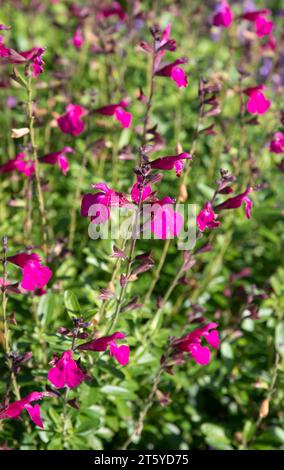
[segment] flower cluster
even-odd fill
[[[170,344],[171,352],[169,356],[169,360],[170,364],[176,364],[180,363],[184,353],[188,353],[195,361],[198,365],[207,365],[210,361],[210,349],[206,346],[202,346],[202,338],[214,349],[219,349],[219,336],[217,330],[215,329],[219,326],[213,322],[196,329],[182,337],[177,339],[175,338],[171,340]]]
[[[26,51],[18,52],[11,48],[5,46],[2,36],[0,36],[0,62],[7,64],[15,64],[13,65],[22,64],[31,64],[33,72],[33,76],[36,78],[38,75],[43,73],[44,69],[44,63],[42,57],[45,51],[42,47],[34,47],[31,49]]]

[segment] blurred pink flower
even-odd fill
[[[50,153],[39,158],[39,162],[53,165],[57,164],[60,169],[65,176],[69,170],[69,164],[68,159],[66,155],[66,153],[71,153],[75,151],[70,147],[68,146],[60,150],[59,151]]]
[[[180,66],[178,65],[187,63],[187,59],[182,58],[176,60],[172,63],[163,66],[157,70],[155,71],[155,75],[160,76],[169,77],[176,82],[176,83],[179,88],[182,87],[187,87],[188,83],[186,74]]]
[[[86,109],[79,105],[69,104],[66,108],[66,113],[58,118],[57,122],[60,128],[63,133],[73,135],[71,136],[76,136],[84,131],[84,123],[81,118],[83,116],[87,113]]]
[[[80,385],[84,378],[84,374],[82,370],[78,366],[76,362],[73,358],[73,352],[70,350],[63,352],[61,358],[55,361],[55,365],[48,373],[48,380],[57,388],[64,388],[62,387],[74,388]]]
[[[257,36],[261,38],[266,35],[268,35],[269,36],[274,26],[274,24],[272,21],[268,21],[264,16],[259,16],[256,20],[255,24],[256,28],[256,32]]]
[[[26,51],[18,52],[12,49],[5,46],[2,36],[0,36],[0,61],[5,64],[18,64],[30,62],[32,65],[33,71],[33,75],[35,78],[44,71],[44,63],[42,57],[45,51],[44,49],[39,47],[35,47],[31,49]]]
[[[12,109],[16,107],[18,103],[18,101],[16,97],[14,96],[8,96],[6,99],[6,103],[5,103],[8,109]]]
[[[81,29],[82,28],[77,28],[73,36],[72,41],[75,48],[79,50],[81,49],[84,43],[84,38],[83,33]]]
[[[259,86],[249,88],[245,90],[244,91],[245,94],[249,96],[249,100],[247,102],[247,109],[250,114],[257,114],[261,115],[267,112],[268,109],[270,108],[271,104],[270,100],[267,99],[262,91],[260,91],[264,89],[264,84],[257,85]]]
[[[158,51],[156,52],[155,67],[157,69],[164,54],[168,51],[172,52],[176,50],[176,41],[170,38],[171,30],[171,25],[169,22],[166,27],[162,33],[161,41],[160,42],[158,46]]]
[[[267,9],[263,9],[261,10],[256,10],[247,12],[242,15],[241,14],[241,18],[246,19],[246,20],[255,24],[256,32],[257,36],[261,38],[262,37],[266,35],[270,35],[271,32],[274,26],[273,22],[266,19],[265,15],[270,14],[270,11]]]
[[[239,208],[244,202],[245,206],[245,213],[248,220],[251,216],[252,201],[247,197],[252,190],[251,186],[242,193],[236,196],[230,198],[215,207],[215,210],[218,211],[226,209],[234,209]]]
[[[188,352],[193,358],[197,364],[203,365],[207,365],[210,361],[210,351],[208,347],[200,345],[203,337],[205,340],[212,348],[217,349],[219,348],[219,336],[216,330],[218,326],[217,324],[212,322],[202,327],[198,328],[190,333],[181,338],[177,339],[173,341],[172,346],[179,351],[184,352]]]
[[[184,152],[177,155],[171,156],[162,157],[150,162],[151,168],[165,170],[170,170],[174,168],[175,168],[176,172],[176,176],[180,176],[184,166],[184,161],[182,160],[188,159],[192,160],[192,158],[189,154]]]
[[[233,20],[233,14],[228,3],[228,2],[222,0],[222,1],[218,2],[215,8],[215,11],[213,17],[212,22],[214,26],[223,26],[227,29],[231,24]]]
[[[122,100],[118,103],[114,104],[110,104],[102,107],[95,110],[96,113],[108,116],[115,116],[116,120],[120,123],[122,127],[127,128],[131,126],[132,118],[132,116],[130,112],[125,111],[124,107],[126,109],[128,105],[128,101]]]
[[[0,174],[3,173],[8,173],[14,171],[19,171],[19,172],[24,174],[28,177],[32,176],[35,172],[34,163],[32,159],[27,159],[25,153],[21,152],[21,153],[17,154],[15,158],[8,161],[0,166]]]
[[[199,228],[199,229],[202,233],[206,228],[213,229],[219,226],[220,222],[215,220],[217,217],[212,208],[211,202],[206,202],[203,209],[201,210],[197,216],[197,224]]]
[[[276,132],[273,137],[273,138],[270,143],[270,151],[277,154],[284,153],[284,133],[280,132]]]
[[[248,11],[242,14],[241,17],[242,18],[247,20],[251,22],[255,22],[257,18],[261,15],[266,15],[270,13],[271,12],[267,9],[263,9],[261,10],[254,10]]]
[[[32,291],[43,288],[49,281],[52,276],[52,271],[47,267],[42,265],[40,257],[35,253],[28,254],[24,253],[20,253],[13,256],[8,257],[7,261],[20,267],[23,273],[23,277],[21,283],[21,287],[26,290]]]
[[[44,397],[55,397],[56,395],[51,392],[46,391],[44,392],[33,392],[28,395],[20,400],[14,402],[9,404],[8,407],[0,411],[0,419],[17,419],[20,415],[24,409],[28,412],[32,421],[38,426],[42,428],[44,427],[42,421],[40,413],[40,409],[39,404],[33,406],[29,403],[42,399]]]
[[[151,230],[155,237],[161,239],[166,239],[174,237],[179,235],[183,227],[183,218],[181,214],[175,211],[171,206],[175,203],[169,196],[164,198],[153,202],[150,207],[151,213]]]
[[[112,16],[118,16],[118,18],[122,21],[124,21],[127,17],[126,13],[124,12],[122,7],[120,3],[115,1],[108,6],[104,6],[100,8],[98,13],[97,18],[100,19],[108,18]]]
[[[95,194],[89,193],[85,194],[82,199],[81,208],[81,213],[82,217],[90,217],[93,224],[97,224],[104,223],[109,219],[110,215],[109,207],[114,206],[118,206],[120,207],[126,204],[129,204],[129,202],[123,194],[115,191],[110,188],[104,183],[99,183],[91,186],[95,189],[99,191],[99,192]]]
[[[115,332],[115,333],[109,336],[102,337],[80,345],[77,349],[81,350],[98,351],[106,351],[109,347],[110,355],[114,357],[120,364],[124,366],[128,364],[129,360],[130,350],[128,346],[126,345],[117,346],[116,340],[124,339],[125,335],[119,332]]]
[[[141,177],[137,177],[137,181],[134,185],[131,191],[131,198],[134,203],[139,204],[141,191]],[[141,197],[142,202],[146,200],[151,194],[152,193],[152,189],[150,185],[148,184],[143,187],[142,198]]]

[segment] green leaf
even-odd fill
[[[93,416],[92,414],[92,417],[85,415],[81,415],[80,418],[80,423],[77,427],[76,429],[76,433],[80,434],[84,434],[90,432],[94,433],[96,429],[100,424],[100,420],[98,416]]]
[[[245,441],[247,442],[251,440],[254,434],[256,427],[255,422],[247,420],[244,425],[243,432],[243,436]]]
[[[101,360],[99,362],[99,367],[107,371],[112,375],[116,377],[121,380],[124,380],[125,378],[124,373],[118,369],[118,368]]]
[[[205,435],[205,439],[208,445],[213,447],[214,449],[223,450],[231,450],[233,449],[231,445],[230,446],[230,441],[226,435],[224,429],[221,427],[217,425],[210,423],[203,423],[201,426],[201,430],[204,435]]]
[[[284,321],[282,321],[276,326],[275,337],[275,344],[276,350],[280,353],[283,358],[284,356]]]
[[[131,400],[135,400],[137,398],[135,394],[135,393],[128,389],[121,386],[109,385],[105,385],[105,386],[101,388],[101,392],[110,396],[115,397],[119,397],[125,399]]]
[[[73,291],[69,290],[64,291],[64,301],[66,309],[71,319],[74,317],[77,317],[81,315],[81,308],[78,300],[76,296]]]
[[[56,298],[55,294],[51,293],[48,293],[40,297],[39,305],[37,310],[38,316],[43,324],[47,325],[48,324],[52,321],[53,313],[55,309],[56,303]]]
[[[56,437],[52,439],[51,439],[47,447],[48,450],[62,450],[62,438],[60,437]]]
[[[234,357],[234,355],[233,350],[231,346],[228,342],[225,342],[221,344],[221,355],[226,359],[232,360]]]

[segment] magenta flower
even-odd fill
[[[91,186],[95,189],[99,191],[99,192],[95,194],[89,193],[83,196],[81,206],[81,213],[82,217],[90,217],[93,224],[98,224],[103,223],[107,221],[110,216],[110,212],[109,207],[113,206],[117,206],[121,207],[126,204],[129,204],[129,202],[123,194],[115,191],[111,189],[104,183],[99,183]]]
[[[245,94],[249,96],[249,100],[247,102],[247,109],[250,114],[257,114],[261,115],[265,113],[270,108],[271,104],[270,100],[268,100],[262,92],[261,90],[263,90],[265,85],[261,84],[258,86],[249,88],[245,90],[244,91]]]
[[[137,181],[132,188],[131,193],[131,198],[134,203],[139,204],[140,200],[141,189],[141,181],[142,181],[141,177],[138,177],[137,175]],[[142,202],[148,199],[152,192],[152,189],[150,185],[148,184],[143,187],[142,198],[141,197]]]
[[[267,9],[263,9],[261,10],[251,11],[241,15],[242,18],[247,20],[255,24],[256,33],[258,37],[262,37],[266,35],[270,35],[271,32],[274,26],[274,24],[272,21],[268,21],[265,16],[271,12]]]
[[[42,57],[45,51],[44,49],[39,47],[35,47],[29,50],[21,52],[18,52],[10,48],[6,47],[3,41],[3,39],[0,35],[0,60],[5,64],[18,64],[31,63],[33,70],[33,75],[35,78],[44,71],[44,63]]]
[[[109,336],[102,337],[80,345],[77,349],[82,350],[97,351],[101,351],[99,352],[106,351],[109,347],[110,355],[112,356],[123,366],[127,365],[129,361],[130,348],[126,345],[117,346],[115,339],[116,340],[124,339],[125,335],[119,332],[115,332],[115,333]]]
[[[192,160],[192,157],[187,153],[181,153],[179,154],[174,156],[170,156],[162,157],[150,162],[151,168],[165,170],[170,170],[174,168],[175,168],[176,172],[176,176],[180,176],[182,171],[184,167],[184,161],[182,160],[188,159]]]
[[[245,206],[245,213],[248,220],[251,216],[252,201],[246,196],[253,190],[249,187],[242,193],[234,197],[228,199],[215,207],[215,210],[218,211],[226,209],[235,209],[240,207],[244,202]]]
[[[176,41],[170,38],[171,30],[171,25],[169,22],[166,27],[162,33],[161,39],[158,45],[155,62],[155,69],[157,69],[158,68],[162,58],[166,52],[167,51],[168,51],[172,52],[176,50]]]
[[[8,261],[20,267],[22,271],[23,275],[21,283],[21,287],[26,290],[32,291],[43,288],[49,281],[52,276],[52,271],[47,267],[41,265],[41,260],[39,256],[35,253],[28,254],[24,253],[20,253],[18,254],[7,258]]]
[[[170,77],[171,79],[175,81],[178,87],[187,87],[188,84],[187,77],[184,71],[179,65],[182,64],[187,63],[187,59],[181,58],[182,59],[178,59],[172,63],[166,65],[162,67],[155,71],[155,75],[160,76]]]
[[[157,238],[162,239],[166,239],[174,237],[179,235],[183,227],[183,219],[182,215],[177,212],[176,213],[172,207],[174,201],[169,197],[162,198],[164,199],[154,201],[149,208],[151,212],[151,231],[155,236]]]
[[[0,419],[17,419],[25,408],[26,412],[27,411],[32,421],[38,426],[44,428],[40,413],[40,409],[39,404],[33,406],[29,403],[40,400],[44,397],[53,397],[57,396],[54,393],[46,391],[47,392],[33,392],[28,395],[20,400],[14,402],[9,404],[8,407],[0,411]]]
[[[58,118],[57,122],[60,128],[63,133],[73,135],[71,136],[76,136],[80,134],[84,131],[84,123],[81,118],[83,116],[87,113],[86,109],[78,105],[69,104],[66,108],[66,113]]]
[[[124,21],[127,17],[126,13],[124,12],[120,3],[115,1],[110,4],[110,6],[102,7],[101,7],[97,16],[99,20],[100,19],[108,18],[112,16],[118,16],[118,18],[122,21]]]
[[[57,388],[64,388],[62,387],[74,388],[80,385],[84,378],[84,374],[82,370],[78,366],[76,362],[72,357],[74,353],[70,350],[63,352],[61,358],[56,360],[54,366],[48,373],[48,380]]]
[[[233,14],[230,8],[230,6],[227,2],[222,0],[217,4],[215,8],[215,12],[213,16],[212,22],[214,26],[222,26],[226,28],[228,28],[231,24],[233,20]]]
[[[28,177],[32,176],[34,174],[35,170],[34,163],[32,159],[28,159],[26,158],[26,154],[22,152],[22,153],[17,154],[15,158],[8,161],[0,166],[0,174],[3,173],[8,173],[14,171],[19,171],[19,172],[24,174]]]
[[[272,31],[274,24],[272,21],[268,21],[264,16],[258,16],[255,23],[256,31],[257,36],[261,38],[266,35],[269,36]]]
[[[120,123],[123,128],[128,128],[131,126],[132,120],[132,116],[130,112],[125,111],[124,107],[125,108],[127,108],[128,104],[129,103],[124,100],[122,100],[118,103],[114,104],[110,104],[102,107],[95,110],[95,112],[106,116],[115,116],[116,120]]]
[[[217,217],[212,208],[211,202],[206,202],[203,209],[201,210],[197,216],[197,224],[199,228],[199,229],[202,233],[206,228],[213,229],[219,226],[220,222],[215,220]]]
[[[257,18],[261,15],[266,15],[270,13],[271,12],[267,9],[264,9],[260,10],[255,10],[249,11],[241,15],[241,18],[245,19],[251,22],[255,22]]]
[[[284,133],[280,132],[276,132],[273,137],[273,138],[270,143],[270,151],[277,154],[284,153]]]
[[[72,40],[74,47],[78,50],[80,50],[82,47],[84,43],[84,38],[83,33],[81,29],[82,28],[77,28],[73,36]]]
[[[172,52],[176,50],[176,41],[170,38],[171,32],[171,25],[172,24],[168,23],[164,30],[162,34],[161,40],[159,44],[159,49],[160,49],[158,53],[159,56],[163,56],[165,52],[165,46],[167,46],[167,51],[168,49],[171,53]]]
[[[219,336],[216,330],[218,326],[217,324],[212,322],[202,327],[195,330],[181,338],[176,340],[172,344],[172,346],[179,351],[184,352],[188,352],[193,358],[197,364],[203,365],[207,365],[210,361],[210,351],[208,347],[200,345],[203,337],[205,340],[212,348],[217,349],[219,348]]]
[[[54,165],[56,165],[56,163],[62,172],[65,176],[69,170],[69,164],[68,159],[66,155],[66,153],[71,153],[75,151],[72,148],[67,146],[60,150],[59,151],[50,153],[39,158],[39,162]]]
[[[88,193],[83,196],[81,204],[81,217],[90,217],[93,224],[100,224],[105,222],[109,219],[110,215],[110,211],[107,204],[106,205],[105,201],[109,201],[104,193],[98,193],[94,194]]]

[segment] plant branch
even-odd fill
[[[35,174],[37,193],[42,227],[43,249],[46,258],[47,255],[47,222],[45,206],[43,193],[40,180],[40,172],[35,134],[34,127],[34,120],[33,103],[32,80],[31,72],[29,70],[29,75],[28,79],[26,83],[27,97],[27,105],[29,124],[30,138],[32,150],[32,155],[35,167]]]

